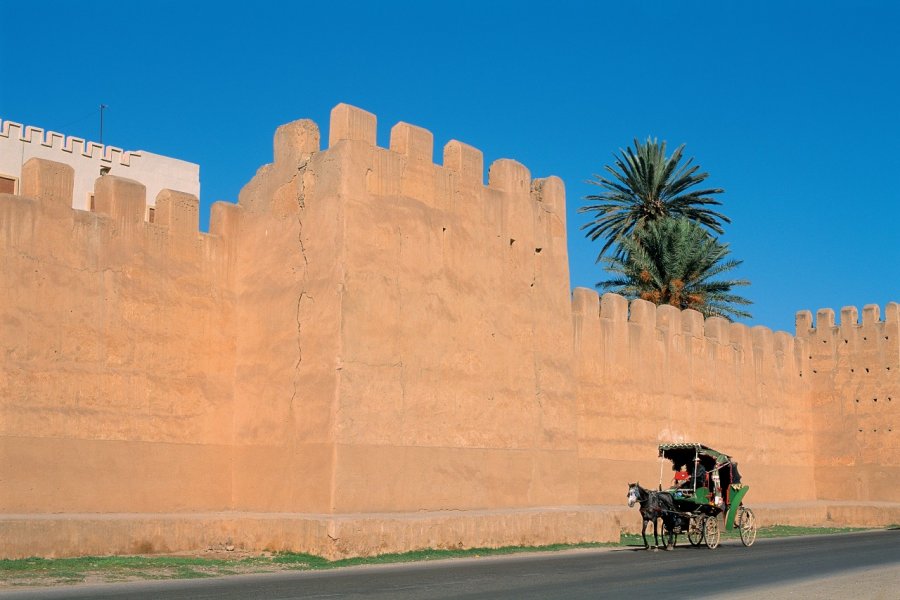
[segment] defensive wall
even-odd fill
[[[432,133],[402,122],[392,127],[389,149],[376,146],[376,117],[346,104],[333,109],[326,150],[312,121],[295,121],[276,131],[273,163],[263,166],[241,192],[238,203],[214,203],[208,233],[199,233],[197,196],[166,189],[157,194],[154,222],[147,221],[147,190],[141,183],[109,173],[93,180],[94,211],[72,209],[75,168],[37,157],[23,163],[18,195],[0,194],[0,335],[0,556],[15,556],[198,549],[228,542],[250,549],[291,549],[338,556],[420,548],[610,540],[639,519],[621,505],[629,480],[655,484],[661,473],[654,449],[658,442],[699,440],[736,456],[763,522],[872,524],[900,521],[897,476],[898,304],[864,308],[862,325],[848,308],[837,327],[832,312],[798,313],[797,336],[675,309],[569,287],[564,185],[557,177],[534,179],[523,165],[504,158],[491,164],[485,186],[482,152],[455,140],[444,145],[442,164],[434,164]]]

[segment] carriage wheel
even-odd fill
[[[741,540],[744,546],[749,547],[754,543],[757,535],[758,527],[756,522],[754,513],[749,508],[741,507],[738,514],[738,523]]]
[[[695,547],[699,546],[703,541],[703,533],[702,520],[695,517],[690,518],[687,534],[688,540],[691,545]]]
[[[703,537],[708,548],[714,549],[719,545],[720,537],[720,531],[717,517],[713,516],[709,516],[704,519],[703,524]]]

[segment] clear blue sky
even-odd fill
[[[526,164],[534,176],[559,175],[567,185],[571,285],[591,287],[604,276],[594,262],[599,245],[587,242],[579,228],[587,218],[575,211],[595,188],[584,183],[635,137],[657,136],[675,146],[681,142],[710,175],[709,183],[726,189],[723,211],[733,219],[724,237],[743,264],[737,274],[754,282],[743,292],[755,302],[750,322],[792,332],[796,310],[900,301],[900,67],[900,2],[556,2],[342,3],[102,2],[31,2],[0,0],[4,31],[0,39],[0,117],[97,140],[99,103],[106,103],[105,142],[176,157],[201,164],[201,209],[204,229],[213,200],[233,200],[260,165],[271,161],[271,137],[278,124],[310,117],[326,132],[330,108],[341,101],[357,105],[379,116],[379,144],[387,145],[390,127],[402,119],[433,131],[437,158],[448,139],[459,139],[483,150],[486,164],[506,156]]]

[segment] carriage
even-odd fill
[[[743,505],[742,501],[750,487],[742,483],[737,463],[728,456],[713,449],[698,443],[671,443],[659,445],[660,472],[660,490],[671,496],[675,509],[663,522],[664,534],[672,534],[673,543],[678,533],[685,533],[692,547],[704,544],[712,550],[719,545],[721,533],[719,516],[724,513],[723,525],[726,530],[738,529],[743,545],[750,547],[756,539],[758,526],[753,511]],[[663,474],[664,458],[671,462],[673,471],[682,475],[675,478],[676,482],[666,490],[663,485]]]

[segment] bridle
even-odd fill
[[[649,497],[643,489],[637,483],[629,487],[628,498],[628,506],[633,508],[635,502],[642,503]]]

